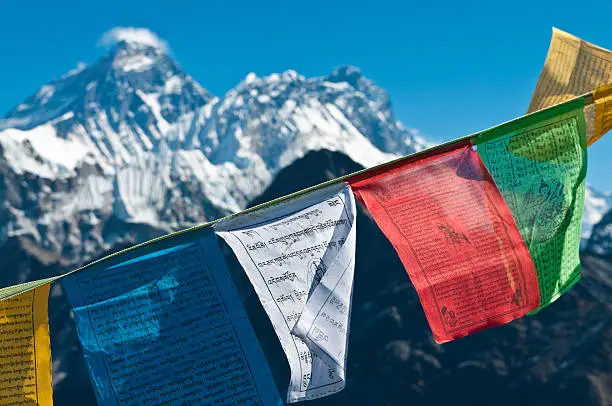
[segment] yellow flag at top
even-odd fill
[[[593,96],[595,107],[595,119],[594,132],[595,136],[592,139],[591,143],[595,141],[612,128],[612,84],[595,89]]]
[[[0,301],[0,405],[29,405],[48,406],[52,405],[52,388],[50,342],[48,320],[48,296],[50,284],[47,284],[8,299]]]
[[[586,106],[584,110],[587,126],[587,145],[591,144],[601,137],[612,125],[610,118],[612,114],[612,99],[610,89],[607,85],[612,83],[612,52],[606,49],[585,41],[561,30],[553,28],[553,33],[545,63],[539,78],[527,114],[532,112],[560,103],[589,92],[594,91],[594,104]]]

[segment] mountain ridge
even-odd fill
[[[429,144],[395,119],[387,94],[353,67],[343,66],[322,77],[306,78],[291,70],[262,77],[251,74],[220,98],[212,95],[192,78],[160,47],[122,41],[94,63],[84,66],[48,83],[0,120],[0,194],[4,203],[0,210],[0,245],[14,237],[26,238],[74,266],[110,249],[116,244],[132,239],[139,227],[146,225],[165,234],[243,209],[271,183],[277,172],[312,150],[341,151],[364,166],[370,166],[421,149]]]

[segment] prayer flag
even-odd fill
[[[553,28],[553,34],[544,66],[539,78],[527,114],[571,99],[592,91],[598,87],[612,83],[612,52],[574,36],[559,29]],[[597,122],[601,120],[596,116],[596,105],[588,105],[583,108],[587,119],[587,145],[590,145],[602,136],[608,129],[601,127],[597,127]]]
[[[422,159],[402,161],[393,167],[357,176],[348,180],[358,199],[363,203],[396,250],[419,296],[436,342],[443,343],[472,333],[482,329],[507,323],[536,308],[540,301],[536,274],[531,258],[510,211],[477,154],[467,141],[461,144],[434,151]]]
[[[210,228],[175,236],[107,259],[93,266],[63,278],[61,282],[74,308],[77,329],[99,405],[141,404],[146,405],[189,404],[244,404],[277,405],[282,404],[266,361],[225,265],[215,236]]]
[[[612,128],[612,84],[603,86],[594,90],[593,95],[593,99],[595,106],[595,117],[594,134],[588,143],[589,145],[596,141]]]
[[[0,405],[24,405],[35,404],[41,406],[49,406],[53,404],[50,344],[48,317],[48,298],[50,285],[46,284],[37,288],[7,299],[0,301]]]
[[[354,270],[355,244],[355,207],[354,198],[347,184],[338,184],[250,213],[228,218],[215,225],[217,232],[230,246],[243,267],[272,323],[289,362],[291,377],[287,397],[288,402],[313,399],[335,393],[344,388]]]
[[[474,139],[477,150],[496,183],[512,212],[533,259],[537,271],[540,289],[541,307],[548,306],[580,279],[580,265],[579,250],[581,221],[584,203],[587,156],[583,110],[584,100],[578,99],[547,110],[534,114],[484,132]]]

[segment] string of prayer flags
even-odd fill
[[[592,91],[599,87],[612,83],[612,52],[553,27],[553,33],[545,63],[539,78],[527,114],[571,99]],[[596,124],[601,121],[602,110],[596,111],[596,105],[587,105],[584,110],[587,121],[587,145],[591,145],[602,136],[609,129]],[[610,103],[604,105],[610,109]]]
[[[106,260],[94,266],[63,278],[61,282],[74,309],[77,330],[99,405],[145,404],[150,405],[185,404],[243,404],[276,405],[282,404],[268,366],[222,257],[216,237],[210,228],[157,242]]]
[[[356,232],[355,222],[356,214],[354,198],[347,184],[337,184],[264,209],[223,220],[215,225],[216,231],[231,247],[251,282],[278,336],[289,363],[291,376],[287,397],[288,402],[313,399],[335,393],[344,388],[354,268]]]
[[[471,147],[469,141],[431,154],[423,159],[403,162],[391,169],[352,178],[348,180],[358,199],[363,203],[396,250],[416,290],[437,343],[443,343],[489,327],[505,324],[537,308],[540,300],[536,274],[533,263],[510,211],[476,152]]]
[[[23,405],[34,404],[42,406],[52,406],[52,381],[50,343],[48,319],[48,309],[49,283],[35,289],[4,300],[0,302],[0,405]]]
[[[491,174],[513,214],[522,236],[528,247],[536,267],[540,289],[541,307],[547,306],[575,284],[580,279],[580,263],[579,252],[581,220],[583,211],[587,162],[586,134],[583,110],[584,103],[583,98],[554,108],[534,114],[484,132],[476,137],[474,141],[478,152]]]

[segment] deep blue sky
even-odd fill
[[[607,48],[612,48],[612,34],[606,23],[597,23],[598,16],[612,16],[612,0],[597,1],[597,8],[568,0],[545,1],[489,1],[364,1],[346,0],[274,1],[145,1],[107,0],[100,2],[66,1],[29,1],[3,0],[0,22],[0,115],[5,113],[45,83],[75,67],[79,61],[92,62],[105,51],[96,45],[103,33],[116,26],[147,27],[167,41],[174,55],[186,71],[214,94],[221,95],[252,71],[263,75],[292,68],[306,76],[328,74],[336,65],[353,64],[390,93],[396,114],[400,120],[435,140],[447,140],[480,130],[521,115],[526,109],[546,54],[553,25]],[[612,180],[609,159],[612,154],[612,133],[590,148],[589,181],[601,190],[612,190]]]

